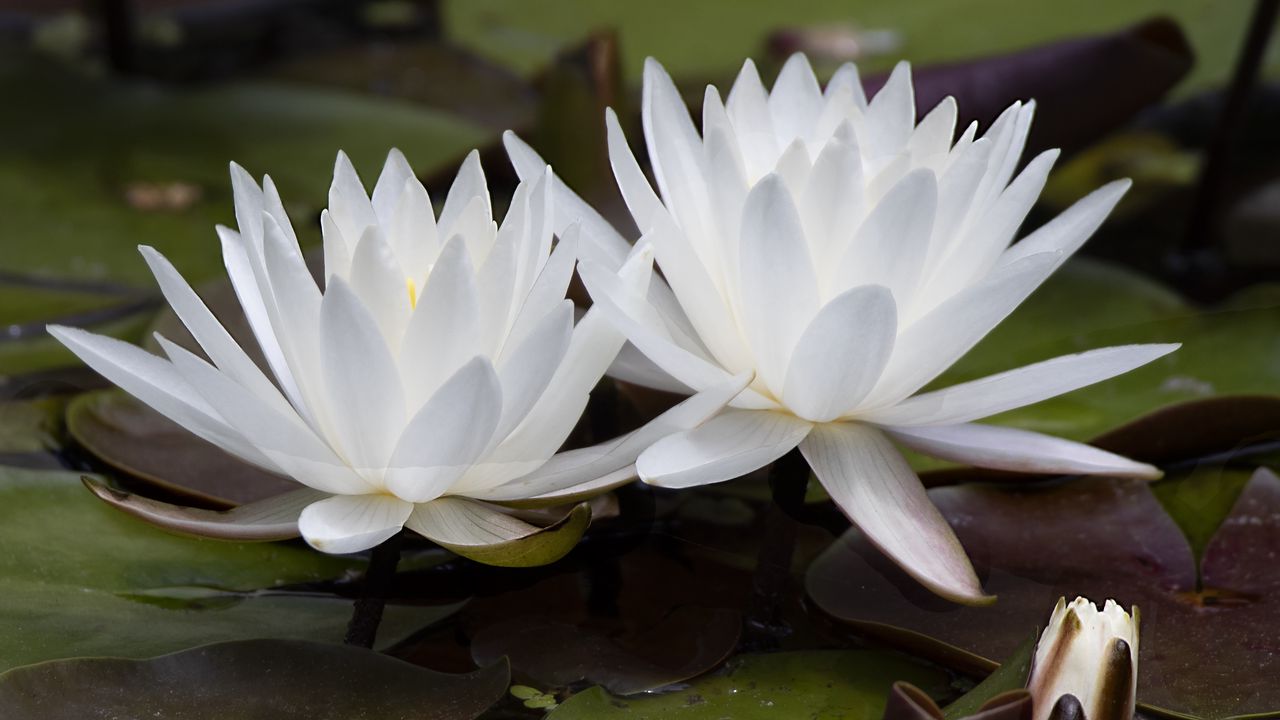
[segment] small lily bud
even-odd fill
[[[1129,720],[1133,718],[1136,699],[1138,636],[1138,612],[1135,606],[1129,614],[1112,600],[1107,600],[1101,612],[1089,599],[1079,597],[1069,604],[1060,599],[1037,647],[1029,686],[1034,702],[1033,720]]]

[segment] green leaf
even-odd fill
[[[360,562],[323,555],[297,545],[228,543],[184,538],[164,533],[108,507],[83,488],[79,474],[0,468],[0,584],[4,589],[4,602],[0,604],[0,669],[65,657],[104,655],[140,658],[211,642],[262,637],[341,640],[352,609],[350,600],[316,593],[260,592],[293,584],[327,580],[360,569]],[[456,606],[412,608],[389,606],[380,636],[385,646],[456,610]]]
[[[11,670],[0,676],[0,716],[28,720],[78,720],[91,717],[139,718],[162,717],[189,720],[226,720],[269,717],[275,720],[472,720],[501,698],[510,678],[506,663],[498,663],[469,674],[453,675],[431,671],[372,651],[348,646],[281,640],[250,640],[215,644],[150,659],[86,658],[49,662]]]
[[[632,698],[612,697],[599,686],[574,695],[550,715],[551,720],[609,720],[617,718],[684,720],[769,717],[790,718],[820,718],[824,720],[880,720],[889,688],[895,681],[904,680],[935,694],[948,687],[945,674],[896,654],[865,650],[828,650],[738,656],[729,662],[724,671],[695,680],[686,688],[655,696]]]

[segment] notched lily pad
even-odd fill
[[[917,649],[952,665],[967,658],[988,659],[1006,656],[1044,618],[1059,596],[1115,599],[1122,605],[1139,605],[1143,618],[1138,701],[1153,707],[1216,720],[1239,715],[1280,712],[1280,687],[1274,682],[1280,661],[1273,649],[1280,644],[1280,629],[1274,621],[1280,606],[1280,479],[1265,469],[1254,474],[1204,550],[1198,576],[1192,546],[1146,484],[1105,479],[1085,479],[1017,488],[971,485],[930,490],[931,497],[955,529],[987,590],[1000,598],[991,608],[965,608],[931,597],[875,551],[852,529],[811,565],[806,578],[809,595],[822,610],[862,630],[893,641],[909,641]]]
[[[506,663],[498,662],[469,674],[456,675],[434,672],[369,650],[294,640],[248,640],[215,644],[149,659],[83,658],[50,662],[15,669],[0,675],[0,716],[28,720],[79,720],[90,717],[162,717],[177,720],[225,720],[229,718],[272,718],[276,720],[472,720],[503,696],[510,678]]]
[[[83,394],[70,403],[66,417],[68,432],[83,448],[111,467],[158,489],[161,493],[201,504],[225,507],[265,499],[295,490],[299,487],[296,482],[249,465],[187,431],[122,391],[110,389]]]
[[[487,626],[476,635],[471,644],[472,656],[478,664],[487,664],[508,656],[517,675],[527,677],[540,686],[563,687],[582,681],[598,684],[614,694],[629,695],[656,689],[694,677],[719,665],[736,648],[742,625],[741,614],[733,610],[686,606],[677,609],[652,627],[636,628],[617,636],[597,631],[571,623],[544,617],[523,617]]]
[[[935,694],[946,693],[947,679],[945,674],[896,654],[865,650],[826,650],[738,656],[730,661],[722,672],[702,677],[684,689],[656,696],[617,699],[598,687],[574,695],[548,716],[553,720],[609,720],[613,718],[662,718],[666,720],[718,720],[722,718],[778,717],[783,718],[819,718],[834,720],[880,720],[888,691],[894,682],[904,680]]]

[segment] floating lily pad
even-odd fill
[[[517,618],[485,627],[473,639],[471,649],[477,664],[488,664],[506,655],[516,674],[530,679],[540,686],[564,687],[583,681],[599,684],[614,694],[629,695],[659,688],[697,676],[719,665],[736,648],[742,624],[741,614],[733,610],[686,606],[675,610],[658,624],[616,637],[553,619],[534,617]]]
[[[911,644],[915,649],[950,663],[1004,657],[1041,622],[1059,597],[1115,598],[1121,605],[1139,605],[1143,620],[1138,692],[1141,703],[1198,717],[1217,719],[1280,710],[1280,691],[1274,681],[1280,663],[1272,649],[1280,643],[1280,630],[1274,622],[1280,601],[1280,566],[1273,560],[1280,549],[1280,479],[1264,469],[1253,475],[1205,548],[1198,572],[1191,546],[1146,484],[1104,479],[1085,479],[1016,488],[973,485],[933,489],[929,494],[956,530],[987,591],[999,596],[993,607],[962,608],[930,595],[870,547],[855,529],[850,531],[808,568],[807,589],[819,608],[867,632]],[[1210,517],[1221,504],[1216,498],[1194,509]],[[1226,494],[1236,480],[1218,481]],[[1192,497],[1205,497],[1201,488]]]
[[[93,655],[141,658],[213,642],[248,638],[342,639],[352,602],[332,595],[277,591],[287,585],[327,580],[360,570],[361,562],[321,555],[299,546],[275,544],[239,544],[181,538],[161,532],[104,505],[83,488],[79,474],[0,468],[0,584],[4,589],[4,602],[0,604],[0,670],[51,659]],[[457,607],[391,607],[387,611],[379,638],[386,646],[454,611]],[[209,602],[210,595],[221,595],[224,602]]]
[[[11,670],[0,676],[0,716],[30,720],[79,720],[90,717],[117,718],[165,717],[175,720],[216,720],[269,717],[278,720],[470,720],[477,717],[503,695],[508,682],[507,666],[501,662],[463,676],[437,673],[366,649],[293,640],[250,640],[215,644],[149,659],[85,658],[56,661]]]
[[[79,395],[67,408],[67,429],[71,436],[86,450],[115,469],[155,486],[166,494],[203,504],[225,507],[256,501],[298,489],[298,483],[247,464],[210,443],[200,439],[122,391],[110,389]]]
[[[946,674],[891,653],[862,650],[833,650],[738,656],[729,662],[723,672],[698,679],[685,689],[652,697],[632,698],[612,697],[599,686],[572,696],[548,716],[553,720],[609,720],[615,718],[682,720],[718,720],[722,718],[821,718],[825,720],[880,720],[890,686],[897,681],[907,681],[929,692],[942,694],[947,688]]]
[[[53,396],[29,401],[0,402],[0,454],[37,453],[57,447],[62,430],[62,415],[64,400]]]

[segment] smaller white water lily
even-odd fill
[[[534,536],[542,530],[500,503],[519,501],[554,504],[611,488],[633,478],[635,455],[669,432],[694,426],[714,413],[746,384],[744,378],[674,408],[637,432],[591,448],[555,455],[584,411],[589,395],[625,340],[598,312],[589,312],[575,325],[572,303],[564,297],[576,263],[576,230],[567,227],[553,247],[548,169],[518,186],[501,226],[494,222],[487,185],[476,152],[466,158],[437,219],[427,193],[399,151],[392,151],[370,197],[347,158],[339,153],[327,210],[320,215],[324,246],[324,289],[311,277],[275,185],[266,177],[261,187],[240,167],[231,166],[239,232],[219,226],[226,269],[272,375],[257,367],[169,262],[151,247],[140,248],[169,303],[211,361],[158,336],[167,360],[117,340],[64,326],[49,331],[98,372],[189,431],[248,462],[292,478],[308,488],[227,514],[158,510],[156,502],[123,499],[99,488],[99,495],[153,521],[188,532],[261,539],[299,532],[314,548],[333,553],[356,552],[378,544],[406,527],[458,552],[496,563],[545,562],[558,555],[524,549],[516,560],[486,554],[484,549]],[[628,274],[622,281],[642,293],[648,272]]]
[[[1139,641],[1139,618],[1137,606],[1129,613],[1109,598],[1101,611],[1088,599],[1079,596],[1069,604],[1060,599],[1037,646],[1028,688],[1033,696],[1033,720],[1132,720],[1135,711]]]
[[[580,272],[597,307],[607,313],[649,363],[634,354],[614,370],[621,377],[667,390],[702,390],[749,371],[755,379],[727,410],[702,426],[664,438],[638,458],[640,478],[654,485],[677,488],[729,480],[766,465],[798,446],[832,499],[877,547],[933,592],[961,602],[988,602],[965,553],[894,443],[949,461],[1022,472],[1158,478],[1158,469],[1085,445],[1026,431],[972,422],[1111,378],[1171,352],[1177,345],[1138,345],[1091,350],[931,392],[919,393],[1007,316],[1090,236],[1124,193],[1127,181],[1101,188],[1016,244],[1011,244],[1045,182],[1057,152],[1042,153],[1015,176],[1034,106],[1016,102],[979,138],[976,122],[954,140],[957,107],[946,99],[917,123],[909,67],[901,63],[874,98],[867,100],[853,64],[842,67],[823,91],[802,54],[789,59],[770,93],[748,60],[725,101],[713,86],[704,95],[700,134],[670,76],[652,59],[645,67],[642,121],[658,192],[649,184],[611,111],[607,116],[609,154],[621,193],[664,275],[639,293],[623,280],[649,261],[561,183],[555,184],[558,224],[580,220],[584,242]],[[507,148],[523,178],[536,175],[544,165],[532,150],[509,134]]]

